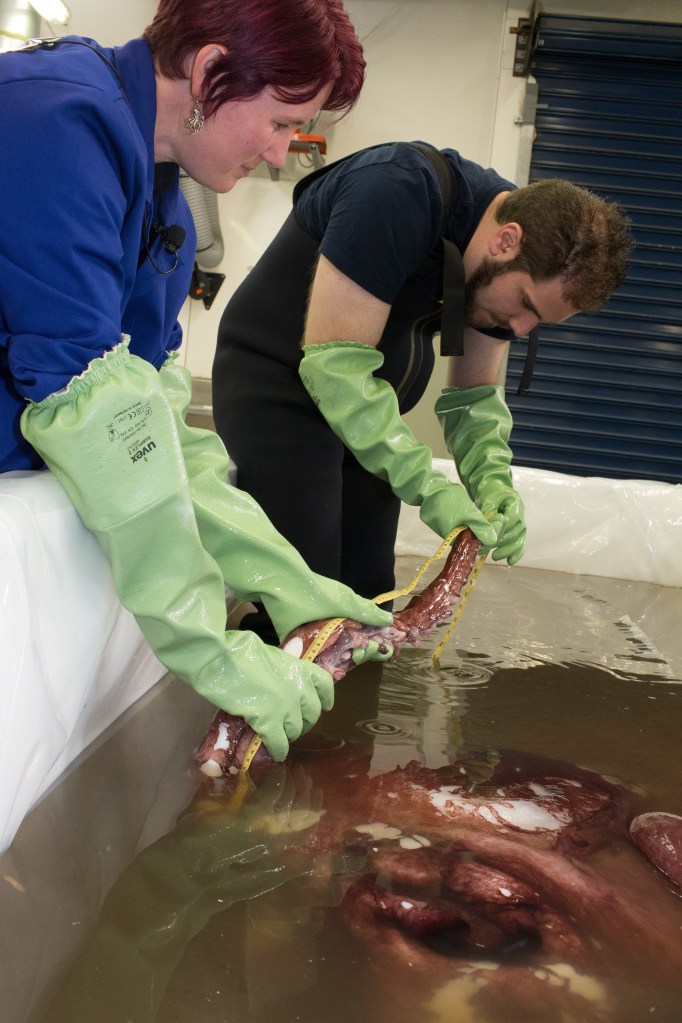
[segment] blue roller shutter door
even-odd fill
[[[512,444],[517,464],[576,474],[682,482],[682,26],[541,16],[531,70],[538,83],[538,109],[529,180],[564,177],[622,205],[632,219],[636,250],[626,281],[600,313],[582,314],[562,325],[540,327],[541,344],[529,396],[515,396],[525,356],[525,342],[513,343],[508,368],[508,398],[514,417]]]

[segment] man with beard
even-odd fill
[[[564,180],[546,180],[521,188],[449,149],[439,151],[424,143],[392,143],[364,149],[306,177],[294,191],[294,209],[273,242],[228,303],[221,320],[213,378],[215,423],[237,468],[237,485],[257,498],[276,525],[315,570],[341,580],[370,598],[393,588],[395,539],[401,502],[419,506],[421,519],[443,538],[459,525],[468,525],[494,559],[516,564],[524,552],[525,528],[522,502],[511,481],[509,439],[512,423],[501,383],[509,341],[530,333],[541,321],[559,323],[578,312],[599,308],[623,279],[632,245],[626,218],[616,206]],[[433,470],[431,451],[417,440],[401,418],[423,395],[434,366],[433,334],[441,333],[441,353],[451,358],[447,385],[435,406],[462,485]],[[259,611],[244,623],[267,636],[268,619]]]

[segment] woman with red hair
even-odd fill
[[[341,584],[312,573],[251,498],[227,485],[227,454],[215,433],[189,428],[184,421],[191,395],[189,375],[173,361],[182,338],[177,316],[188,291],[194,257],[195,229],[179,184],[179,168],[216,192],[225,192],[263,160],[276,168],[284,162],[291,134],[323,108],[345,113],[357,99],[364,76],[363,52],[340,0],[163,0],[143,37],[111,49],[77,36],[35,42],[0,59],[0,98],[12,117],[0,170],[1,194],[12,197],[0,209],[0,471],[49,468],[60,479],[87,528],[96,536],[110,562],[120,601],[132,612],[160,661],[214,704],[247,720],[277,760],[286,756],[289,741],[311,726],[332,702],[332,679],[323,669],[262,643],[253,633],[225,631],[225,587],[241,599],[266,604],[282,638],[297,625],[322,617],[348,617],[380,627],[392,618]]]

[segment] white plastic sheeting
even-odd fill
[[[60,484],[48,471],[0,474],[0,692],[2,699],[0,736],[0,852],[8,846],[24,816],[82,750],[166,673],[153,655],[132,616],[122,608],[115,593],[109,567],[93,536],[84,527]]]
[[[522,467],[513,469],[514,483],[525,503],[527,531],[526,551],[520,563],[523,567],[646,582],[675,587],[682,587],[682,485],[644,481],[578,477]],[[420,521],[417,508],[402,506],[396,554],[431,555],[437,547],[436,535]],[[446,459],[434,459],[434,466],[453,480],[458,480],[454,465]]]

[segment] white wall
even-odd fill
[[[523,107],[525,81],[511,76],[515,37],[510,31],[520,18],[528,15],[532,3],[512,0],[347,0],[347,7],[364,46],[368,67],[366,85],[353,113],[335,126],[320,121],[314,130],[327,136],[329,162],[377,141],[421,139],[442,147],[459,148],[469,157],[516,181],[521,129],[516,120]],[[226,255],[217,269],[227,276],[212,309],[207,312],[201,302],[188,300],[181,318],[185,334],[182,356],[195,376],[210,376],[218,324],[224,305],[289,214],[293,184],[309,170],[297,156],[290,155],[277,183],[271,180],[264,167],[219,200]],[[156,0],[71,0],[72,20],[68,30],[92,36],[107,44],[116,44],[140,33],[153,15]],[[640,0],[542,0],[539,6],[544,13],[682,22],[681,0],[652,0],[646,5]],[[423,400],[408,418],[414,431],[440,455],[445,453],[431,408],[442,383],[444,366],[439,367]]]

